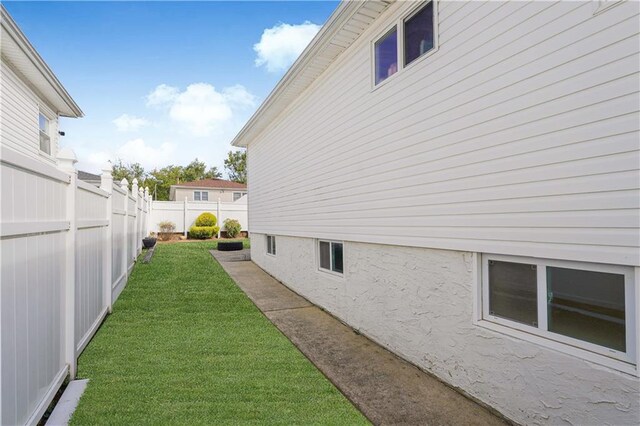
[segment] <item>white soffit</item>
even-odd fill
[[[369,0],[365,1],[351,0],[344,0],[338,7],[318,33],[276,86],[267,98],[232,141],[232,145],[245,148],[251,140],[255,137],[308,87],[330,66],[341,53],[345,51],[394,0]]]
[[[83,112],[71,97],[10,16],[3,5],[1,9],[1,32],[0,49],[2,57],[3,67],[5,61],[9,63],[12,69],[18,72],[28,85],[38,93],[59,115],[69,117],[83,117]]]

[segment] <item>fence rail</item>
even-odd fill
[[[5,147],[0,147],[0,257],[2,261],[0,279],[0,424],[36,424],[66,377],[75,378],[77,358],[90,340],[126,284],[128,276],[141,249],[141,241],[148,231],[150,200],[148,190],[143,191],[134,179],[131,192],[126,181],[114,186],[110,168],[104,169],[100,188],[78,180],[73,151],[62,150],[58,156],[59,168],[36,161]]]
[[[201,213],[208,212],[215,214],[218,220],[218,225],[222,228],[225,219],[233,219],[238,220],[242,227],[242,231],[249,231],[248,226],[248,218],[246,198],[245,196],[241,202],[220,202],[176,201],[152,201],[151,211],[148,217],[148,222],[149,230],[155,232],[159,231],[158,224],[163,221],[168,221],[173,222],[176,226],[176,232],[184,233],[186,235],[190,227],[194,225],[196,219]]]

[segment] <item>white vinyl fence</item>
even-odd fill
[[[218,225],[223,231],[223,224],[225,219],[233,219],[238,220],[242,227],[242,231],[249,231],[248,226],[248,218],[246,196],[240,200],[235,202],[226,202],[178,201],[152,201],[152,208],[149,217],[149,227],[150,231],[158,232],[158,223],[165,221],[173,222],[176,226],[175,232],[187,233],[190,227],[194,225],[196,219],[201,213],[208,212],[213,213],[218,220]]]
[[[75,378],[77,358],[90,340],[124,287],[147,232],[150,198],[147,191],[139,189],[134,179],[131,193],[125,180],[120,188],[113,184],[110,168],[105,168],[100,188],[78,180],[74,164],[76,160],[72,150],[62,150],[58,157],[60,169],[24,156],[5,147],[0,147],[0,256],[2,260],[0,278],[0,425],[36,424],[66,377]]]

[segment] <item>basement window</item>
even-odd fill
[[[636,364],[635,287],[632,267],[513,257],[509,256],[483,255],[482,304],[482,319],[560,343],[573,350],[577,348],[633,364]]]
[[[319,240],[319,269],[332,272],[339,274],[343,274],[344,270],[343,263],[343,242],[327,241]]]
[[[267,241],[267,254],[269,254],[275,256],[276,254],[276,237],[271,235],[267,235],[266,237]]]

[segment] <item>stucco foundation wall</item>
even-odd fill
[[[253,233],[251,239],[251,254],[254,262],[289,287],[397,354],[499,411],[507,417],[521,424],[608,424],[617,425],[638,424],[640,420],[640,382],[638,378],[524,341],[473,325],[473,255],[467,252],[345,242],[344,248],[345,278],[317,271],[315,239],[277,236],[277,256],[266,255],[266,235]]]

